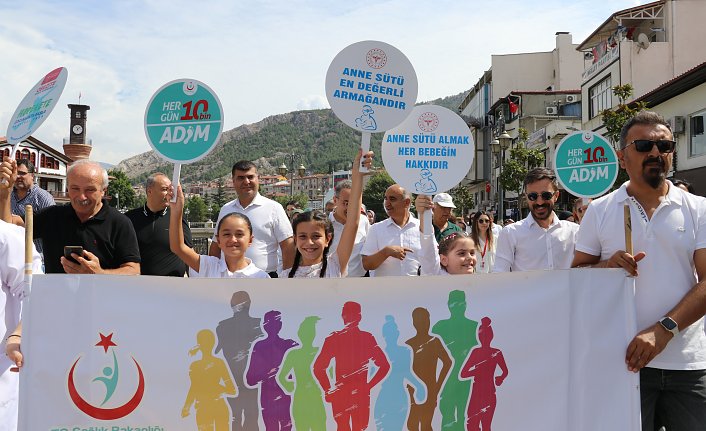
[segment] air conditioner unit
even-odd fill
[[[567,95],[566,98],[566,103],[573,103],[578,101],[578,96],[576,95]]]
[[[546,114],[547,115],[557,115],[557,113],[558,111],[556,106],[548,106],[545,108]]]

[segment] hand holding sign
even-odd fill
[[[377,41],[363,41],[351,45],[342,50],[334,59],[328,69],[326,79],[326,93],[327,99],[337,117],[347,125],[362,132],[361,146],[364,154],[369,151],[371,133],[385,131],[399,124],[409,115],[416,101],[417,93],[417,79],[412,65],[403,53],[391,45]],[[367,172],[367,168],[362,168],[360,172]]]
[[[393,179],[412,193],[428,195],[441,193],[454,187],[466,176],[472,164],[475,152],[475,146],[468,127],[461,117],[444,107],[433,105],[422,105],[414,108],[411,114],[397,127],[386,132],[382,144],[382,155],[385,168]],[[424,233],[432,232],[430,210],[425,217]]]
[[[223,115],[220,101],[214,92],[202,82],[191,79],[179,79],[165,84],[153,95],[145,111],[144,127],[149,144],[164,159],[175,163],[172,185],[178,185],[180,175],[181,163],[192,163],[206,156],[217,144],[223,129]]]

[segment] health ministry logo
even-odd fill
[[[99,332],[100,340],[95,346],[104,348],[104,354],[108,356],[108,350],[112,354],[111,365],[104,367],[102,371],[102,376],[95,377],[91,382],[102,383],[105,387],[105,395],[99,405],[93,405],[79,394],[74,381],[74,373],[81,358],[76,359],[69,371],[67,382],[70,397],[75,406],[81,411],[92,418],[103,420],[115,420],[126,416],[132,412],[139,406],[144,394],[145,384],[143,372],[138,362],[132,356],[138,375],[138,384],[135,392],[127,402],[117,407],[104,407],[112,398],[119,383],[120,374],[118,361],[114,349],[118,345],[112,340],[113,332],[106,336]]]

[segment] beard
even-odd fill
[[[546,220],[551,216],[553,212],[554,206],[553,202],[545,201],[542,205],[535,204],[531,207],[530,211],[532,215],[535,220]],[[546,214],[539,216],[538,212],[543,209],[547,209]]]
[[[643,178],[650,187],[657,189],[663,185],[666,178],[666,171],[664,159],[661,157],[649,157],[643,163]]]

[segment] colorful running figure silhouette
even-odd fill
[[[448,305],[451,318],[439,321],[432,327],[432,333],[440,336],[453,359],[453,366],[441,392],[439,407],[442,417],[442,429],[447,430],[464,430],[464,419],[467,404],[469,397],[471,384],[470,380],[459,380],[459,373],[463,364],[472,348],[477,345],[476,334],[478,323],[465,317],[466,307],[466,301],[465,292],[458,290],[449,292]]]
[[[407,425],[408,430],[421,431],[431,431],[433,418],[442,386],[452,366],[452,360],[439,338],[429,335],[430,323],[430,315],[428,310],[420,307],[415,309],[412,313],[413,324],[417,332],[415,336],[405,342],[413,349],[413,359],[412,368],[414,372],[426,386],[427,392],[427,400],[421,404],[414,403],[413,395],[413,388],[408,386],[412,403]],[[441,371],[437,370],[439,362],[441,362]]]
[[[103,375],[105,376],[100,376],[93,379],[94,382],[99,381],[103,383],[106,387],[106,394],[101,406],[105,404],[112,396],[116,388],[118,380],[119,372],[118,364],[116,356],[113,350],[113,367],[105,367],[103,370]]]
[[[212,355],[215,342],[215,337],[212,331],[205,329],[198,332],[197,337],[197,345],[188,352],[192,356],[201,351],[201,359],[192,362],[189,368],[190,386],[182,411],[182,417],[187,417],[190,413],[191,405],[195,405],[197,430],[202,431],[229,431],[229,408],[223,397],[225,395],[236,395],[236,389],[224,361]]]
[[[324,391],[326,401],[331,403],[337,429],[343,431],[358,431],[368,428],[370,409],[370,391],[385,378],[390,368],[390,364],[371,333],[360,330],[359,325],[362,318],[360,304],[353,302],[346,302],[342,308],[343,329],[332,333],[325,339],[320,354],[315,360],[313,369],[314,375]],[[327,370],[332,360],[335,360],[335,382],[333,386],[327,374]],[[371,361],[379,368],[368,382],[368,373]]]
[[[387,315],[382,329],[382,333],[386,343],[385,350],[391,365],[391,370],[383,383],[375,402],[374,415],[378,431],[389,430],[397,431],[404,429],[410,404],[405,387],[405,380],[417,387],[417,395],[418,399],[424,399],[426,390],[423,384],[411,371],[411,359],[412,353],[408,347],[397,343],[400,333],[393,316]],[[411,388],[410,384],[406,385]]]
[[[500,386],[508,375],[508,370],[502,352],[490,346],[493,336],[490,317],[483,317],[478,332],[478,336],[481,345],[473,349],[467,361],[464,365],[460,373],[461,378],[468,378],[473,377],[473,387],[467,412],[467,431],[481,431],[490,431],[493,417],[496,406],[496,386]],[[499,367],[502,372],[499,376],[495,376],[496,367]]]
[[[216,330],[218,341],[215,353],[222,351],[239,392],[236,397],[228,397],[227,401],[231,408],[232,416],[232,431],[257,430],[259,417],[258,394],[257,389],[251,389],[244,384],[244,376],[247,365],[251,347],[255,340],[263,336],[260,326],[260,319],[249,316],[250,298],[246,291],[238,291],[233,294],[231,301],[231,306],[233,310],[233,317],[224,320],[219,323]]]
[[[291,430],[292,426],[290,411],[291,397],[285,393],[275,380],[285,354],[291,348],[297,346],[297,343],[290,339],[284,339],[279,336],[282,325],[281,312],[272,310],[267,312],[264,316],[263,330],[267,333],[267,337],[254,345],[250,359],[249,367],[246,374],[246,383],[251,387],[260,387],[260,401],[262,417],[267,431]]]
[[[286,392],[293,393],[292,412],[294,426],[297,431],[326,431],[326,415],[324,403],[324,396],[312,373],[312,364],[319,351],[318,347],[313,346],[313,342],[316,335],[316,324],[321,318],[316,316],[309,316],[304,319],[300,325],[298,335],[302,347],[289,350],[286,355],[277,378],[280,385]],[[289,379],[290,374],[294,379]]]

